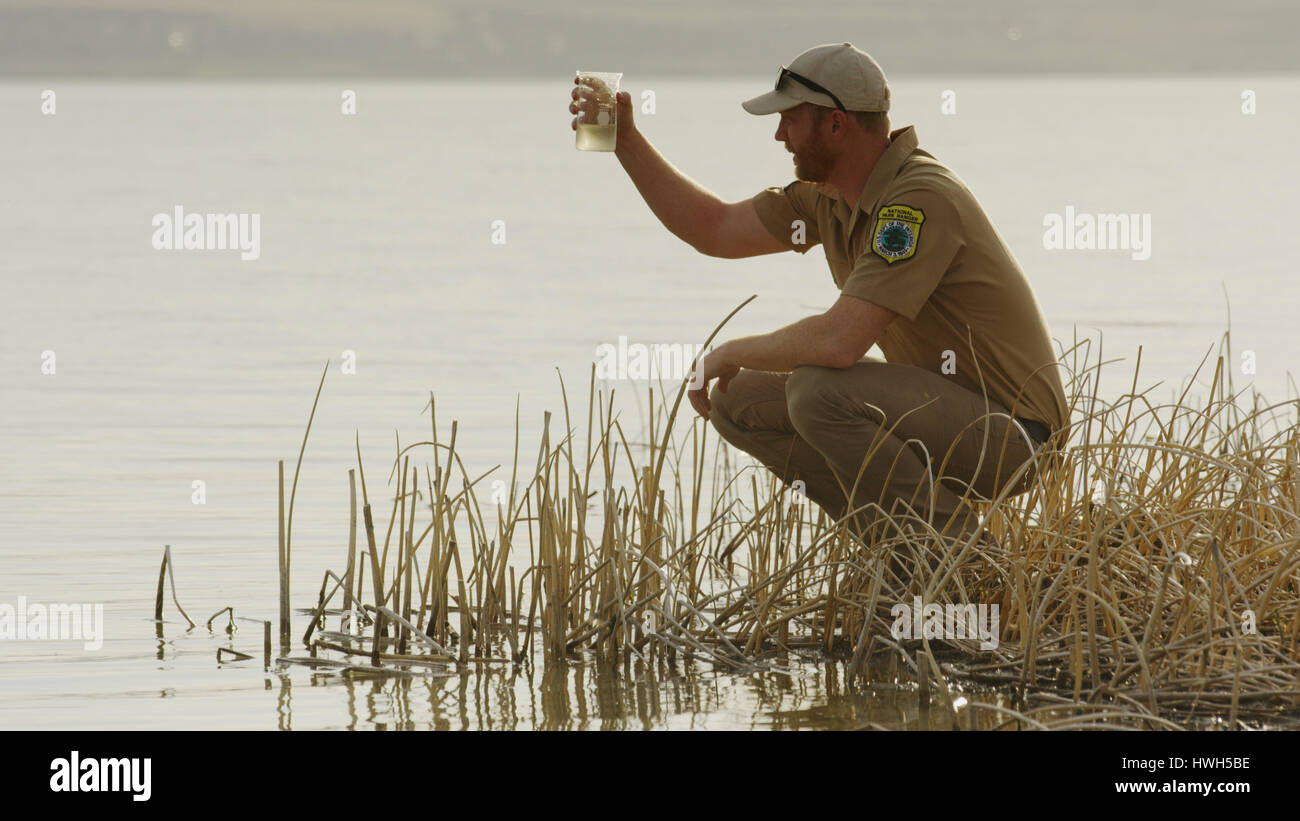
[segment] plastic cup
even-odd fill
[[[579,87],[576,144],[578,150],[611,152],[615,150],[617,131],[617,111],[616,98],[622,73],[578,71]]]

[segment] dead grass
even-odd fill
[[[678,418],[682,393],[668,406],[650,390],[647,428],[629,433],[614,412],[614,394],[589,381],[585,418],[572,419],[566,391],[561,420],[546,416],[530,477],[520,485],[518,410],[508,498],[494,505],[488,489],[499,468],[474,476],[461,456],[456,423],[441,429],[431,395],[429,439],[397,445],[383,502],[390,506],[387,525],[377,529],[358,448],[364,544],[350,549],[341,575],[327,574],[305,641],[313,650],[344,654],[361,670],[402,669],[411,662],[457,665],[555,663],[579,653],[611,661],[690,658],[742,673],[789,669],[802,657],[839,657],[849,682],[864,680],[882,655],[897,654],[917,679],[924,705],[933,697],[959,727],[975,720],[954,710],[952,691],[982,683],[1010,696],[1011,707],[962,701],[962,711],[989,709],[1013,727],[1176,727],[1273,721],[1300,708],[1300,405],[1293,399],[1274,406],[1233,394],[1226,335],[1205,401],[1156,404],[1139,385],[1140,353],[1130,392],[1106,402],[1097,394],[1102,360],[1089,339],[1065,353],[1074,426],[1068,447],[1042,463],[1032,488],[1021,496],[973,501],[999,546],[941,538],[924,524],[909,532],[898,519],[887,537],[867,546],[761,469],[736,464],[702,420]],[[890,608],[920,596],[926,604],[998,604],[1001,616],[998,647],[981,650],[977,639],[895,639]],[[363,614],[335,632],[320,633],[339,588]]]

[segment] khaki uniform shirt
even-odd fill
[[[831,184],[800,181],[763,190],[753,200],[760,220],[774,236],[801,254],[820,242],[840,292],[883,306],[898,314],[877,342],[888,361],[914,365],[946,376],[981,396],[981,375],[989,396],[1018,416],[1040,421],[1054,432],[1067,426],[1069,414],[1057,361],[1043,315],[1023,271],[975,198],[959,177],[918,146],[914,127],[893,131],[890,144],[870,174],[856,208],[851,208]]]

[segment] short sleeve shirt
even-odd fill
[[[919,147],[914,129],[910,126],[891,133],[891,143],[873,169],[856,206],[851,208],[832,185],[797,180],[784,187],[765,188],[753,200],[763,226],[792,250],[803,253],[821,244],[836,285],[842,293],[880,305],[898,314],[877,343],[888,361],[910,364],[943,374],[978,394],[985,384],[989,396],[1019,416],[1040,421],[1054,432],[1067,426],[1069,413],[1058,363],[1044,317],[1025,274],[977,200],[958,176]]]

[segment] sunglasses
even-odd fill
[[[782,65],[775,86],[775,90],[780,90],[783,81],[788,77],[815,92],[823,94],[829,97],[835,104],[836,108],[847,113],[847,111],[836,96],[830,91],[824,87],[790,70],[786,67]]]

